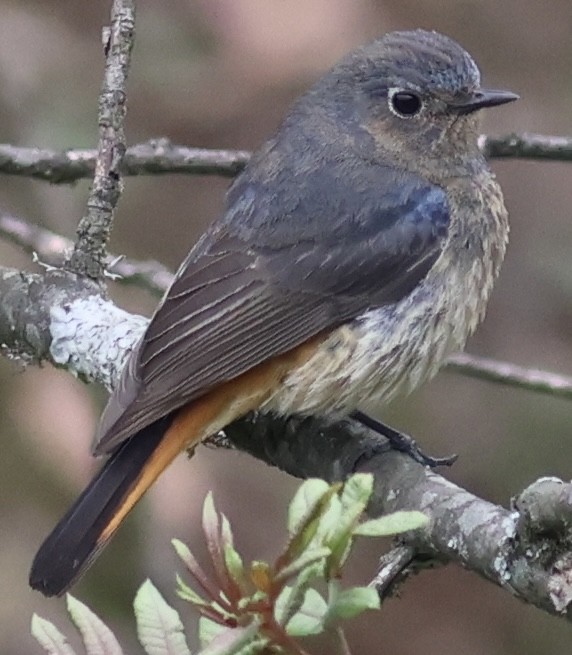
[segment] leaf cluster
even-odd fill
[[[368,474],[356,474],[345,482],[332,485],[317,479],[307,480],[301,485],[290,504],[287,522],[288,538],[282,551],[273,562],[256,560],[246,564],[235,547],[231,526],[225,515],[217,511],[211,493],[207,495],[203,508],[202,527],[209,553],[212,572],[209,576],[185,544],[178,540],[173,540],[173,546],[195,583],[195,588],[177,575],[177,594],[199,612],[200,655],[254,655],[258,653],[305,655],[307,638],[325,632],[338,652],[350,653],[340,623],[365,611],[379,609],[380,601],[377,592],[371,587],[342,588],[339,581],[356,536],[386,536],[422,527],[428,519],[420,512],[401,512],[370,520],[360,520],[372,493],[373,477]],[[190,655],[180,616],[164,599],[149,580],[138,591],[134,604],[139,639],[147,655]],[[88,655],[119,655],[123,652],[111,631],[85,605],[68,595],[68,610],[84,641]],[[33,616],[32,633],[50,655],[76,655],[63,636],[49,621]]]

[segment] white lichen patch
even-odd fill
[[[104,384],[108,389],[112,389],[117,381],[128,355],[142,335],[148,323],[148,318],[126,312],[96,294],[85,298],[76,300],[50,308],[50,330],[51,338],[50,353],[55,363],[65,367],[75,375]]]

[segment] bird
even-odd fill
[[[502,192],[478,145],[481,110],[517,100],[515,93],[481,87],[480,72],[472,57],[454,40],[435,31],[413,30],[391,32],[349,53],[295,102],[279,128],[256,153],[228,189],[225,210],[191,249],[129,359],[103,413],[96,436],[94,455],[107,455],[104,465],[38,550],[30,572],[29,585],[48,596],[61,595],[84,573],[140,498],[175,457],[251,411],[287,415],[346,417],[363,407],[382,406],[434,376],[451,351],[460,350],[480,322],[506,250],[509,227]]]

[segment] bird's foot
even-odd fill
[[[387,438],[390,444],[393,449],[407,454],[415,461],[422,465],[432,468],[440,466],[451,466],[459,458],[456,454],[446,457],[437,458],[426,455],[420,448],[412,437],[402,432],[398,431],[358,410],[351,414],[351,417],[379,434]]]

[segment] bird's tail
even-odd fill
[[[137,433],[113,452],[107,462],[41,546],[34,560],[29,579],[30,585],[47,596],[61,595],[82,575],[116,531],[123,520],[141,497],[163,471],[183,449],[191,448],[210,434],[215,434],[237,418],[260,406],[278,386],[286,373],[308,359],[308,352],[313,353],[323,337],[319,335],[296,349],[253,368],[234,379],[219,385],[214,390]]]
[[[61,595],[85,572],[115,532],[124,518],[159,475],[181,450],[180,444],[169,445],[164,438],[169,431],[169,421],[164,419],[149,426],[123,444],[116,450],[41,546],[34,560],[29,577],[30,585],[47,596]]]

